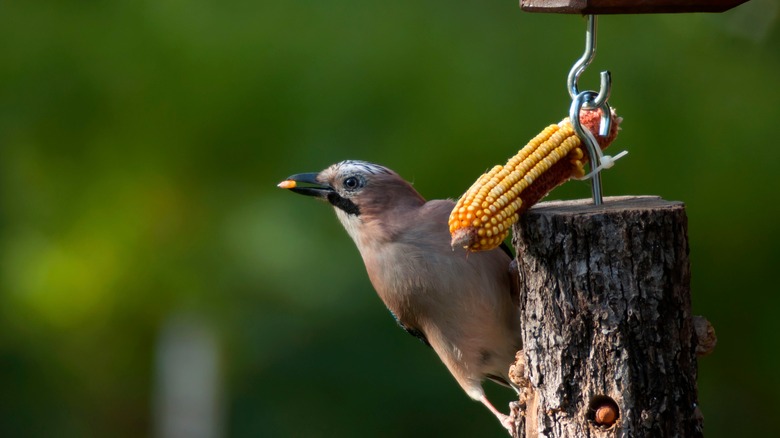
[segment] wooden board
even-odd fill
[[[722,12],[735,7],[750,0],[521,0],[520,5],[522,10],[529,12],[558,13],[565,14],[632,14],[665,13],[712,12]]]

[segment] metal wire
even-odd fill
[[[592,195],[594,205],[601,205],[603,202],[601,174],[599,169],[600,165],[600,148],[596,139],[590,130],[582,126],[579,116],[580,112],[587,102],[593,102],[597,94],[592,91],[583,91],[574,98],[571,105],[569,115],[572,125],[577,135],[585,145],[587,150],[591,169],[596,169],[592,173],[591,179]],[[602,117],[602,126],[604,121]]]

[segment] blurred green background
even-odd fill
[[[543,127],[564,117],[569,105],[564,79],[583,49],[585,22],[581,17],[522,13],[516,1],[360,0],[300,1],[5,1],[0,18],[0,435],[9,437],[160,436],[193,427],[179,436],[286,437],[506,436],[490,413],[463,393],[432,352],[399,330],[372,290],[357,252],[328,206],[276,189],[275,184],[289,174],[319,170],[346,157],[378,162],[397,170],[428,198],[457,197],[485,168],[504,161]],[[626,120],[613,150],[631,153],[603,176],[606,195],[649,194],[686,202],[689,219],[694,311],[710,318],[720,341],[714,354],[700,360],[699,391],[708,437],[761,436],[780,404],[778,293],[780,186],[775,178],[780,161],[777,131],[780,126],[780,5],[774,0],[754,0],[728,13],[713,15],[608,16],[600,19],[598,56],[581,81],[581,89],[597,88],[597,71],[611,69],[614,81],[611,103]],[[552,193],[551,198],[589,197],[588,183],[572,182]],[[512,397],[508,391],[490,389],[501,407]]]

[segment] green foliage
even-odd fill
[[[273,186],[289,174],[320,169],[346,157],[384,163],[409,179],[426,198],[457,197],[485,168],[504,161],[546,124],[560,120],[568,110],[565,75],[584,47],[584,22],[580,17],[522,14],[514,2],[374,1],[119,1],[107,2],[10,2],[0,15],[0,146],[0,436],[140,436],[152,434],[156,338],[168,316],[182,312],[200,315],[219,336],[223,386],[224,428],[229,436],[483,436],[487,430],[503,435],[491,414],[465,396],[433,354],[397,329],[372,290],[355,249],[327,206],[280,191]],[[596,88],[597,70],[610,69],[615,80],[611,102],[626,120],[614,148],[631,152],[604,176],[606,194],[652,194],[687,202],[695,311],[710,318],[721,343],[712,356],[700,360],[700,400],[709,436],[763,436],[764,413],[777,408],[777,284],[772,272],[780,262],[776,228],[780,199],[773,175],[780,161],[774,130],[780,115],[778,7],[771,1],[755,0],[723,15],[608,16],[601,19],[598,57],[581,81],[582,88]],[[575,181],[551,194],[556,198],[589,196],[589,185]]]

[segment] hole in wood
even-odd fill
[[[597,395],[592,397],[588,405],[587,420],[592,424],[601,428],[610,428],[616,423],[619,418],[620,414],[619,408],[617,404],[611,397],[604,395]]]

